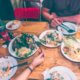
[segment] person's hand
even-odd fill
[[[38,54],[40,55],[36,57],[33,61],[30,66],[31,68],[32,69],[33,69],[39,65],[44,61],[44,53],[42,52]]]
[[[54,18],[53,20],[52,18],[51,24],[50,22],[51,27],[55,28],[59,25],[62,24],[63,20],[59,18]],[[59,22],[61,24],[56,23]]]
[[[51,16],[54,18],[52,19],[57,18],[59,17],[54,13],[51,14]]]
[[[58,17],[55,13],[52,13],[50,16],[50,20],[51,20]]]

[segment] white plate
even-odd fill
[[[77,80],[76,76],[69,68],[62,66],[56,66],[58,67],[54,67],[49,70],[49,74],[50,73],[57,71],[66,79],[62,79],[64,80]]]
[[[2,67],[6,67],[4,65],[7,65],[7,62],[9,62],[11,67],[18,64],[16,60],[15,58],[14,60],[14,58],[10,56],[8,56],[0,58],[0,66]],[[2,78],[0,76],[0,80],[10,80],[11,77],[16,73],[17,69],[17,67],[14,68],[10,70],[10,75],[7,76]],[[5,64],[3,64],[3,63],[4,63]],[[1,66],[1,64],[2,64],[2,65]]]
[[[17,56],[15,51],[13,51],[12,47],[13,43],[18,36],[14,38],[14,40],[13,38],[9,44],[8,49],[10,54],[15,57],[18,58],[22,58]],[[32,52],[33,53],[28,56],[28,57],[32,56],[34,53],[35,55],[35,53],[39,48],[36,44],[37,49],[36,49]],[[36,42],[37,40],[38,42],[38,40],[37,36],[33,35]]]
[[[56,31],[62,38],[62,34],[56,30],[47,30],[43,32],[42,32],[40,36],[39,37],[40,41],[46,34],[47,33],[49,32],[54,33]],[[41,44],[47,47],[52,47],[50,48],[55,47],[57,47],[61,45],[61,43],[58,43],[57,46],[52,45],[48,44],[45,44],[41,42]]]
[[[63,49],[65,45],[63,42],[61,45],[61,51],[64,57],[65,57],[69,60],[75,62],[80,62],[80,61],[75,60],[71,58],[66,54],[65,54]]]
[[[9,21],[6,25],[6,29],[10,30],[14,30],[20,27],[21,23],[21,21],[15,20],[11,21]],[[17,21],[17,23],[11,26],[13,27],[9,28],[9,27],[12,23],[13,24],[14,21]]]
[[[73,23],[69,22],[63,22],[63,24],[67,26],[71,29],[75,31],[75,32],[70,33],[68,32],[63,28],[59,26],[58,27],[58,31],[62,32],[62,34],[67,35],[72,35],[76,33],[77,31],[77,25]]]

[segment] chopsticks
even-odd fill
[[[57,24],[63,28],[68,32],[70,33],[75,32],[75,31],[69,28],[69,27],[62,23],[62,25],[57,19],[53,19]]]
[[[21,67],[28,64],[28,62],[23,62],[25,63],[18,64],[11,67],[9,68],[11,69],[15,67]]]

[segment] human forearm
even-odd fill
[[[21,75],[20,75],[16,78],[13,80],[27,80],[29,75],[30,75],[31,71],[28,67],[26,70],[21,73]],[[33,64],[29,65],[29,67],[33,70],[35,68],[31,65]]]
[[[54,13],[50,14],[49,9],[45,8],[42,9],[42,14],[45,19],[49,21],[56,17],[58,16]]]
[[[44,54],[41,50],[41,52],[39,52],[39,56],[36,57],[29,66],[30,67],[26,67],[28,68],[24,71],[22,71],[24,72],[20,74],[22,75],[20,75],[16,78],[12,80],[27,80],[28,78],[28,77],[34,68],[35,68],[39,65],[44,61]]]
[[[43,11],[43,15],[45,19],[49,21],[50,20],[52,20],[52,15],[48,13],[44,12]]]
[[[80,24],[80,14],[78,14],[78,15],[65,17],[59,17],[64,21],[68,21],[73,22],[79,24]]]

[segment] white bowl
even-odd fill
[[[52,72],[59,71],[57,72],[61,73],[61,75],[65,78],[62,80],[77,80],[76,76],[69,68],[62,66],[56,66],[58,67],[54,67],[49,70],[49,73],[54,73]]]
[[[43,32],[42,32],[40,36],[39,37],[40,41],[46,34],[46,33],[51,32],[52,32],[52,33],[56,31],[62,38],[62,34],[58,31],[56,30],[47,30]],[[45,44],[41,42],[41,44],[47,47],[53,48],[54,46],[54,48],[60,46],[62,44],[60,43],[59,42],[57,46],[46,44]]]
[[[63,22],[63,24],[67,26],[71,29],[75,31],[71,33],[70,33],[60,26],[58,26],[58,31],[62,32],[62,34],[67,35],[72,35],[76,33],[77,31],[77,25],[73,23],[69,22]]]
[[[6,29],[10,30],[14,30],[20,27],[21,23],[21,21],[15,20],[11,21],[9,21],[6,25]],[[15,21],[17,21],[17,23],[13,25],[14,22]],[[8,27],[11,26],[12,26],[13,27]],[[11,25],[11,24],[12,24],[12,25]]]
[[[9,44],[8,49],[10,54],[15,57],[18,58],[25,58],[23,57],[19,57],[16,55],[16,51],[13,51],[12,46],[13,45],[15,45],[13,43],[18,36],[14,38],[14,40],[13,38]],[[33,54],[30,54],[27,58],[33,55],[34,53],[35,55],[35,52],[40,48],[36,45],[37,48],[31,53]],[[37,42],[38,39],[34,34],[34,38]]]

